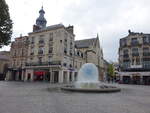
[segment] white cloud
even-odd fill
[[[77,39],[89,38],[95,36],[98,32],[99,34],[102,45],[105,58],[109,60],[118,60],[117,56],[119,44],[119,39],[127,35],[128,28],[136,32],[150,32],[149,30],[150,26],[149,22],[150,18],[149,14],[150,6],[149,8],[150,1],[148,0],[37,0],[29,0],[31,1],[25,0],[6,0],[9,6],[10,10],[11,18],[13,19],[14,25],[14,33],[13,37],[18,37],[21,33],[25,35],[26,34],[32,31],[32,26],[35,22],[35,21],[39,14],[38,13],[39,9],[40,9],[42,4],[43,4],[45,12],[46,12],[45,16],[48,22],[47,25],[56,24],[61,22],[65,24],[66,25],[70,25],[68,24],[74,25],[76,38]]]

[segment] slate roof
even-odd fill
[[[91,39],[77,40],[76,39],[75,44],[76,48],[88,48],[90,46],[95,44],[97,40],[97,38],[91,38]]]
[[[36,33],[49,30],[52,30],[63,27],[65,26],[62,24],[56,24],[54,25],[48,26],[44,28],[37,30],[33,32],[30,32],[32,33]],[[30,34],[30,33],[29,33],[29,34]]]

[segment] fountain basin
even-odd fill
[[[71,85],[67,85],[63,87],[61,87],[62,90],[76,92],[84,92],[88,93],[86,92],[93,93],[103,93],[116,92],[121,91],[121,89],[114,86],[106,85],[105,85],[101,82],[99,81],[98,70],[98,69],[95,64],[91,63],[87,63],[83,65],[82,65],[81,69],[80,69],[78,74],[77,81],[73,82],[75,83]]]
[[[106,86],[102,87],[102,86],[98,88],[77,88],[72,85],[65,85],[67,86],[61,87],[61,90],[75,92],[79,92],[92,93],[106,93],[119,92],[121,91],[121,89],[114,86]]]

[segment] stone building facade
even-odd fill
[[[119,75],[121,78],[122,82],[126,83],[141,84],[150,84],[150,34],[140,33],[131,32],[129,29],[129,35],[127,37],[120,39],[119,55],[119,59],[120,69]]]
[[[10,57],[10,52],[8,51],[1,51],[0,54],[0,80],[5,80],[6,75],[8,67],[9,67]]]
[[[24,74],[25,72],[25,65],[27,57],[28,47],[28,36],[21,36],[14,39],[16,40],[11,43],[10,58],[9,66],[8,71],[6,78],[8,80],[24,80],[23,72]]]
[[[18,44],[17,42],[17,38],[12,44],[11,51],[12,55],[11,70],[16,70],[21,68],[22,71],[14,71],[18,74],[14,74],[10,73],[8,74],[10,78],[9,79],[15,78],[15,80],[34,81],[48,81],[52,83],[67,83],[75,81],[77,79],[77,75],[78,71],[84,63],[95,63],[98,68],[99,69],[101,74],[100,79],[101,81],[103,78],[103,70],[102,72],[103,66],[103,56],[101,46],[100,48],[99,38],[98,36],[94,38],[90,39],[75,41],[74,27],[69,25],[70,26],[66,27],[62,24],[58,24],[49,26],[45,26],[47,22],[44,16],[45,12],[44,13],[43,7],[39,12],[40,16],[36,19],[36,23],[33,27],[33,31],[29,33],[25,40],[25,44],[21,44],[22,46],[24,45],[26,49],[24,54],[26,55],[22,58],[15,56],[13,58],[13,54],[15,54],[15,49],[14,44]],[[21,47],[16,47],[21,53]],[[22,65],[18,65],[23,61]],[[23,39],[25,38],[20,38]]]

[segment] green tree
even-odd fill
[[[4,45],[8,45],[9,44],[11,40],[12,30],[12,20],[10,18],[8,5],[6,4],[5,0],[0,0],[0,48],[4,46]]]
[[[113,78],[115,75],[114,65],[113,64],[109,64],[108,67],[108,73],[111,78]]]

